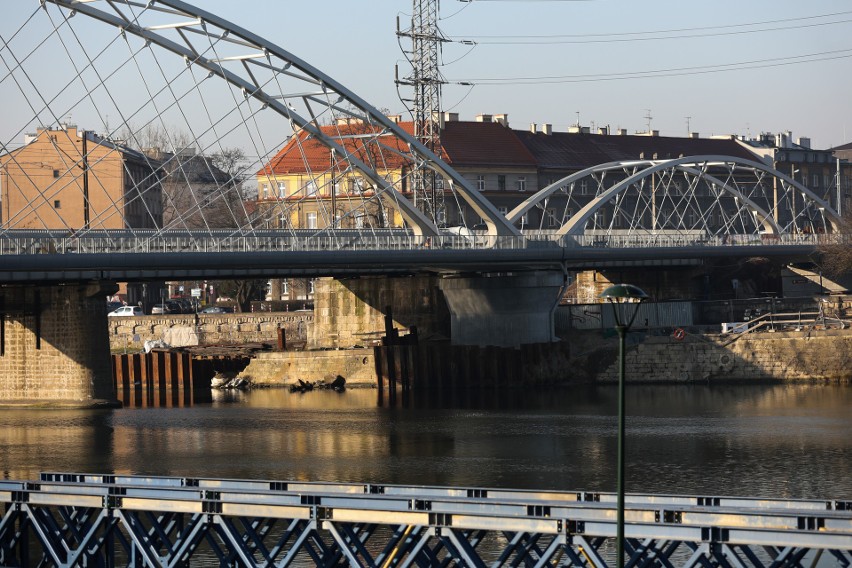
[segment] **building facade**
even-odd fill
[[[36,134],[27,135],[24,146],[0,156],[0,181],[2,205],[2,226],[7,229],[59,229],[68,230],[99,229],[154,229],[162,226],[162,195],[157,163],[136,151],[74,126],[63,126],[56,129],[40,128]]]

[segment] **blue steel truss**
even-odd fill
[[[263,566],[313,565],[318,566],[566,566],[605,568],[614,564],[613,541],[616,530],[615,495],[607,493],[551,492],[500,489],[206,479],[165,477],[44,473],[39,482],[0,482],[0,501],[6,505],[0,525],[0,563],[4,566],[183,566],[190,565]],[[852,502],[839,500],[796,500],[632,494],[626,498],[625,566],[752,568],[802,567],[811,565],[848,567],[852,561]]]

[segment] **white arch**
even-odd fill
[[[245,97],[250,97],[273,109],[326,146],[336,151],[380,188],[384,199],[397,208],[416,233],[422,235],[437,235],[438,230],[434,223],[394,188],[372,167],[352,154],[318,127],[315,116],[308,118],[299,114],[285,98],[302,99],[312,116],[311,106],[353,116],[352,108],[357,109],[370,123],[381,127],[372,142],[386,151],[393,151],[379,141],[381,135],[391,134],[406,143],[411,154],[403,156],[410,161],[409,168],[429,168],[444,176],[489,227],[489,232],[500,235],[519,235],[518,230],[486,199],[452,168],[422,144],[379,111],[337,81],[280,47],[232,23],[180,0],[160,0],[143,3],[132,0],[110,0],[105,2],[114,13],[95,8],[94,3],[75,0],[44,0],[77,14],[82,14],[144,39],[184,58],[187,64],[197,65],[241,89]],[[252,65],[255,71],[271,71],[302,81],[313,90],[281,97],[266,93],[252,74]],[[197,37],[227,41],[247,51],[247,55],[219,60],[206,57],[203,42],[198,50],[191,40]],[[140,22],[140,13],[148,10],[180,20],[172,24],[147,26]],[[184,45],[163,36],[158,30],[179,29]],[[224,67],[232,63],[239,72]],[[213,34],[209,27],[219,28]]]
[[[686,157],[668,160],[634,160],[610,162],[591,167],[570,175],[544,188],[526,200],[510,212],[508,217],[511,222],[517,221],[521,216],[564,186],[599,172],[645,166],[645,168],[616,184],[593,199],[564,224],[556,233],[561,236],[566,234],[575,235],[582,234],[586,222],[603,206],[619,193],[644,178],[667,169],[676,169],[699,176],[741,200],[761,221],[767,231],[777,235],[782,232],[770,214],[735,188],[693,166],[705,167],[716,165],[737,165],[765,172],[784,181],[794,188],[824,211],[834,231],[839,230],[840,218],[830,205],[804,186],[777,170],[762,163],[731,156],[708,155]]]

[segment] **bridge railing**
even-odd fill
[[[305,231],[301,234],[262,231],[244,234],[199,232],[161,233],[151,232],[103,231],[74,235],[63,235],[48,231],[7,231],[0,236],[0,255],[114,253],[247,252],[405,250],[525,249],[546,247],[581,248],[650,248],[756,246],[813,246],[843,244],[852,245],[852,234],[744,235],[700,235],[678,232],[570,235],[559,236],[547,231],[528,232],[521,236],[499,236],[476,232],[426,237],[417,236],[406,230],[387,229],[373,233],[360,233],[356,231],[322,234]]]

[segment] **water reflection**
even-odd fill
[[[611,491],[615,488],[614,461],[616,450],[615,393],[614,387],[588,387],[544,392],[467,393],[443,400],[414,399],[407,408],[378,407],[375,390],[322,391],[300,394],[279,390],[215,393],[212,403],[179,408],[142,408],[93,413],[70,411],[8,411],[0,414],[0,450],[5,478],[34,478],[42,470],[238,478],[260,478]],[[639,386],[628,388],[627,491],[848,499],[852,494],[851,389],[838,386]]]

